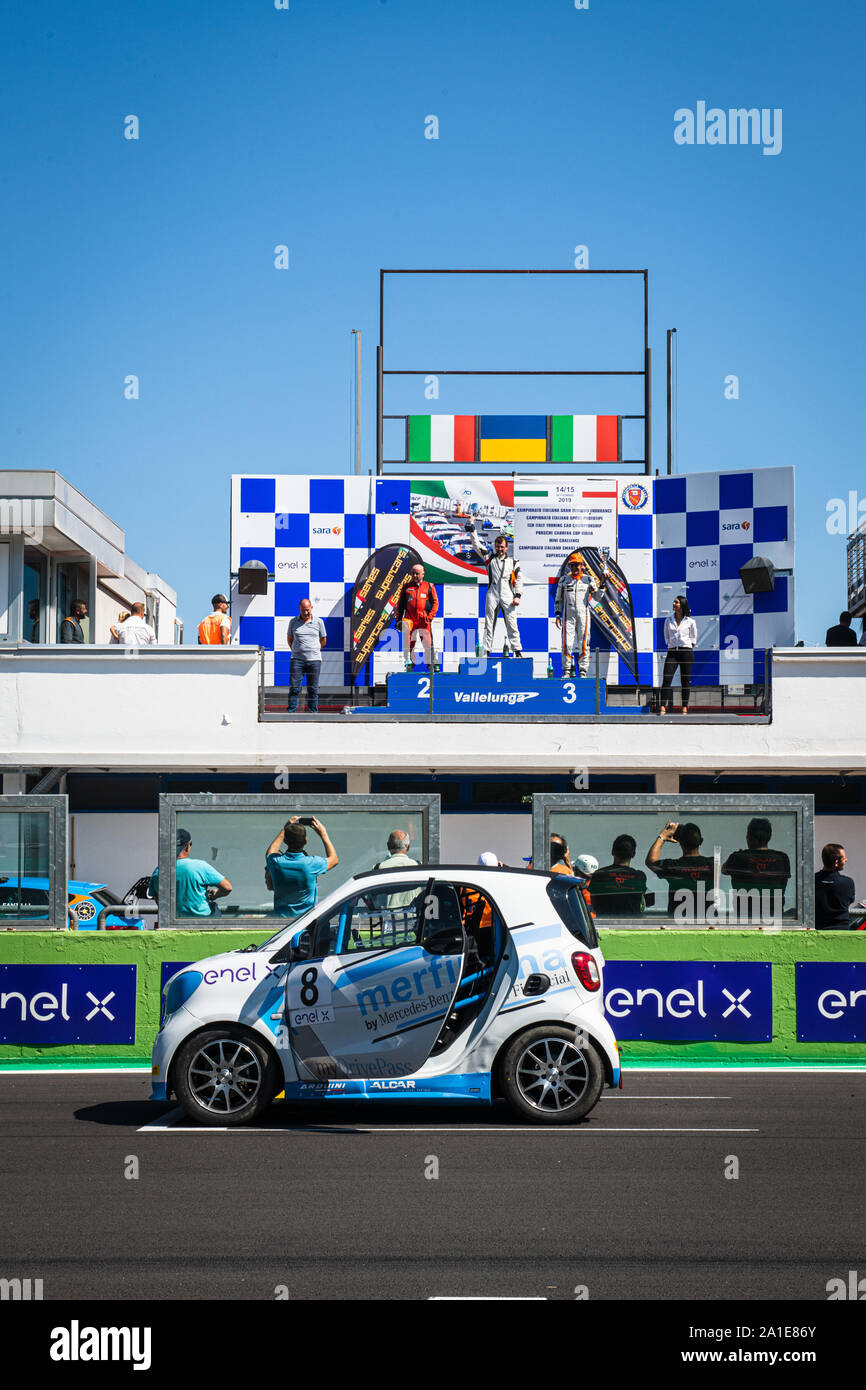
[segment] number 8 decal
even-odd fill
[[[307,1006],[312,1006],[317,1002],[319,995],[318,989],[315,984],[318,973],[317,967],[307,967],[302,974],[300,997],[301,1003]]]

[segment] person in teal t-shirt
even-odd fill
[[[209,917],[215,914],[212,898],[222,897],[232,892],[232,884],[219,871],[205,861],[190,858],[191,838],[186,830],[178,828],[176,838],[177,863],[176,868],[176,917]],[[148,895],[156,900],[158,893],[158,869],[155,869],[149,882]],[[210,889],[211,897],[207,896]]]
[[[306,854],[306,830],[297,817],[292,817],[281,829],[266,851],[266,885],[274,894],[274,916],[290,919],[298,918],[318,903],[318,877],[335,866],[340,861],[323,825],[314,817],[310,818],[310,824],[322,841],[326,857]],[[281,852],[283,842],[287,848]]]

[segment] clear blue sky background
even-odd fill
[[[574,245],[588,245],[591,267],[649,267],[650,339],[655,358],[655,464],[664,469],[664,329],[678,328],[678,471],[794,464],[798,507],[798,636],[816,643],[845,602],[845,539],[826,532],[827,501],[866,491],[862,454],[863,186],[862,111],[865,13],[844,0],[725,0],[593,0],[584,12],[567,0],[292,0],[286,12],[266,0],[91,0],[85,5],[6,0],[2,51],[2,379],[0,467],[58,469],[125,528],[130,555],[177,587],[188,628],[203,615],[212,591],[227,585],[229,476],[236,471],[348,472],[352,462],[352,328],[363,329],[365,354],[364,469],[374,466],[374,368],[380,266],[572,266]],[[567,302],[563,292],[497,303],[454,282],[416,300],[395,295],[386,338],[401,366],[640,366],[640,300]],[[608,385],[589,396],[544,379],[535,385],[451,384],[432,408],[415,382],[391,400],[392,409],[635,410]],[[783,108],[783,152],[772,158],[756,147],[679,147],[673,140],[675,110],[697,104]],[[290,246],[290,270],[274,270],[274,246]],[[141,399],[124,400],[126,374],[140,376]],[[122,138],[126,115],[140,117],[140,140]],[[439,117],[439,140],[424,139],[425,116]],[[724,378],[739,376],[739,400],[725,399]]]

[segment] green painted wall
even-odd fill
[[[137,966],[136,1040],[134,1046],[69,1046],[47,1047],[0,1045],[0,1064],[44,1062],[121,1062],[150,1065],[152,1043],[159,1026],[161,961],[193,961],[266,940],[273,932],[267,928],[239,930],[199,931],[187,929],[134,932],[25,932],[0,934],[0,964],[133,964]]]
[[[797,1043],[795,1015],[795,963],[799,961],[866,962],[866,933],[792,932],[770,935],[755,931],[636,931],[610,929],[599,931],[605,957],[610,960],[719,960],[770,961],[773,966],[774,1026],[772,1044],[706,1042],[681,1044],[628,1041],[622,1044],[624,1063],[658,1064],[714,1062],[758,1063],[866,1062],[866,1044]],[[267,939],[268,928],[233,931],[161,930],[157,932],[89,933],[26,932],[0,934],[0,964],[135,964],[138,968],[138,1000],[135,1045],[125,1048],[107,1046],[55,1047],[0,1046],[0,1065],[108,1063],[149,1064],[152,1041],[159,1025],[161,961],[196,960]]]
[[[796,962],[866,962],[866,933],[799,931],[770,934],[755,930],[598,930],[605,960],[640,961],[690,960],[699,961],[742,961],[771,962],[773,969],[773,1039],[771,1043],[696,1042],[688,1043],[656,1043],[646,1040],[624,1041],[621,1045],[624,1068],[630,1061],[642,1064],[751,1063],[866,1062],[866,1043],[798,1043],[796,1038],[795,967]]]

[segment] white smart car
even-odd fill
[[[282,1091],[289,1101],[402,1098],[418,1101],[489,1103],[502,1096],[518,1115],[530,1121],[553,1124],[580,1120],[596,1105],[602,1087],[622,1084],[617,1043],[603,1012],[602,957],[594,927],[576,881],[568,877],[524,870],[435,865],[360,874],[262,944],[205,959],[176,973],[165,986],[165,1018],[153,1048],[153,1099],[176,1095],[188,1116],[203,1125],[240,1125],[256,1117]]]

